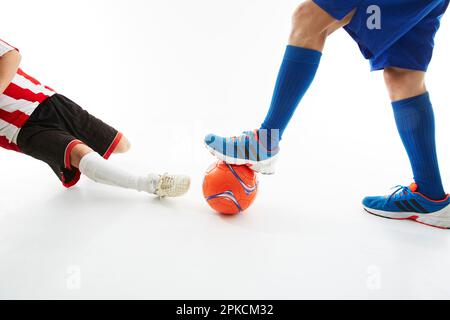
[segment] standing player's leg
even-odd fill
[[[367,197],[362,201],[366,211],[384,217],[403,220],[408,219],[441,228],[450,228],[450,198],[445,193],[440,173],[436,148],[434,112],[429,94],[425,85],[425,75],[433,54],[434,44],[434,37],[440,25],[440,19],[447,9],[450,0],[446,0],[433,3],[429,2],[421,4],[419,8],[431,5],[435,8],[424,17],[421,10],[416,18],[408,14],[409,23],[417,23],[387,49],[371,59],[372,70],[379,70],[384,69],[384,76],[391,100],[398,131],[410,160],[415,182],[408,187],[399,186],[390,196]]]
[[[445,229],[450,228],[450,197],[445,193],[441,178],[438,162],[436,147],[434,113],[429,94],[426,89],[425,82],[425,72],[398,68],[389,67],[384,70],[385,81],[391,98],[397,128],[409,158],[413,170],[415,183],[408,187],[400,187],[389,197],[379,196],[365,198],[363,202],[366,211],[376,215],[393,219],[411,219],[429,225]]]
[[[205,142],[209,150],[220,159],[231,164],[246,165],[251,165],[253,170],[270,175],[274,171],[273,164],[279,151],[278,144],[284,132],[298,105],[309,88],[316,74],[320,61],[327,36],[333,32],[349,23],[354,13],[354,7],[350,6],[339,14],[342,15],[339,20],[333,17],[313,1],[309,0],[304,2],[298,7],[293,16],[292,30],[279,73],[269,111],[260,129],[252,132],[246,132],[241,136],[233,138],[224,138],[211,134],[206,137]],[[315,0],[319,3],[324,1]]]
[[[446,196],[442,182],[439,168],[436,148],[434,115],[430,97],[426,90],[425,81],[425,72],[395,68],[386,68],[384,72],[385,81],[392,101],[393,109],[396,123],[400,135],[410,160],[414,175],[415,182],[419,187],[418,191],[433,200],[443,200]]]
[[[288,45],[279,73],[270,108],[268,113],[260,129],[279,131],[279,138],[280,140],[298,105],[309,88],[315,77],[320,61],[326,40],[329,35],[336,30],[344,26],[350,22],[353,12],[348,14],[343,20],[338,21],[332,17],[316,4],[312,1],[307,1],[298,7],[293,16],[292,29]]]

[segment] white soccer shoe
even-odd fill
[[[159,176],[159,178],[154,194],[160,197],[178,197],[182,196],[187,193],[190,187],[190,177],[183,175],[174,175],[164,174]]]

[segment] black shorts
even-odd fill
[[[55,94],[40,104],[32,114],[27,122],[21,129],[17,139],[17,143],[22,153],[26,154],[32,157],[45,162],[52,168],[65,187],[72,187],[80,180],[80,173],[78,169],[71,166],[70,159],[70,155],[73,148],[79,144],[85,144],[101,155],[106,159],[110,156],[120,141],[122,136],[120,132],[91,115],[75,103],[67,98],[59,94]]]

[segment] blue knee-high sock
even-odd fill
[[[264,122],[261,129],[274,130],[279,130],[279,138],[281,138],[298,105],[313,81],[319,65],[322,54],[321,52],[300,47],[291,46],[287,46],[285,54],[279,73],[270,109]]]
[[[397,127],[411,163],[415,180],[419,187],[419,192],[434,200],[442,200],[446,195],[444,191],[440,174],[436,150],[434,114],[429,94],[426,93],[419,96],[403,100],[392,103]]]

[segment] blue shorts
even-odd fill
[[[379,70],[388,67],[396,67],[415,70],[426,71],[431,60],[434,47],[434,38],[440,26],[440,21],[449,4],[450,0],[312,0],[318,5],[337,20],[341,20],[356,8],[356,12],[353,19],[345,28],[358,44],[365,58],[369,59],[372,70]],[[374,13],[371,9],[375,4],[379,9],[379,26],[374,26],[372,18]]]

